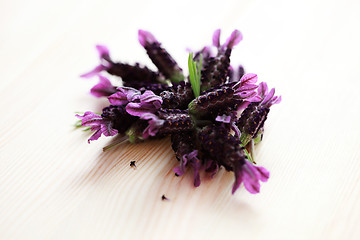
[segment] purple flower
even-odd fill
[[[148,55],[151,60],[162,74],[168,79],[174,82],[179,82],[185,79],[181,69],[176,62],[166,50],[162,48],[160,43],[156,39],[150,32],[142,30],[138,30],[138,36],[140,44],[145,48]]]
[[[84,126],[89,126],[91,127],[91,131],[95,131],[95,133],[88,139],[88,143],[90,143],[90,141],[97,140],[101,135],[102,134],[106,136],[113,136],[117,134],[118,132],[117,130],[112,128],[111,123],[111,121],[104,120],[101,116],[89,111],[86,111],[83,116],[77,115],[75,116],[81,119],[81,125]]]
[[[140,119],[148,120],[148,127],[144,131],[143,137],[146,138],[149,136],[155,136],[158,132],[162,136],[175,133],[179,133],[188,131],[193,130],[194,124],[190,116],[187,111],[183,110],[173,109],[161,109],[156,112],[156,115],[152,113],[146,113],[141,116]]]
[[[230,123],[231,119],[231,117],[232,116],[228,115],[222,114],[224,115],[218,115],[215,120],[219,122],[228,123]]]
[[[164,120],[164,124],[160,130],[160,134],[163,135],[171,134],[190,131],[193,130],[195,124],[194,123],[192,119],[187,110],[172,109],[168,109],[160,108],[156,113],[159,118]]]
[[[238,30],[234,30],[230,36],[226,41],[224,45],[222,47],[223,49],[227,48],[231,49],[239,43],[243,38],[243,37],[240,31]]]
[[[199,171],[203,168],[201,162],[197,155],[198,155],[198,150],[194,150],[195,144],[195,140],[192,132],[186,132],[188,133],[182,132],[184,133],[174,134],[171,135],[172,147],[176,154],[177,159],[180,161],[180,165],[174,168],[173,170],[178,177],[184,174],[187,166],[193,167],[194,172],[194,186],[197,187],[201,184]]]
[[[215,86],[220,85],[225,83],[229,74],[230,64],[230,59],[232,48],[239,43],[242,39],[242,34],[237,30],[233,31],[231,35],[227,40],[224,45],[220,45],[220,31],[219,29],[214,32],[212,40],[213,40],[213,45],[218,48],[218,52],[216,56],[205,59],[201,73],[201,91],[205,91],[210,88]]]
[[[138,39],[140,43],[143,47],[146,47],[146,45],[150,45],[154,43],[158,43],[158,42],[154,36],[149,32],[144,30],[139,30],[138,33]]]
[[[269,93],[268,88],[268,87],[266,83],[265,82],[261,82],[259,85],[258,92],[259,97],[261,98],[261,102],[260,104],[264,106],[269,108],[271,106],[275,104],[277,104],[281,102],[281,96],[274,96],[275,92],[275,90],[276,89],[272,88]]]
[[[90,78],[97,75],[101,72],[105,70],[107,70],[112,66],[112,62],[110,58],[109,51],[107,47],[103,45],[96,45],[96,48],[98,52],[100,60],[101,63],[92,70],[89,72],[81,75],[81,77],[86,78]]]
[[[119,134],[125,133],[129,128],[138,118],[127,113],[125,105],[111,105],[109,106],[104,108],[102,111],[101,117],[102,117],[104,121],[106,120],[110,121],[112,125],[111,126],[118,131]]]
[[[213,34],[212,39],[213,45],[218,48],[220,47],[220,37],[221,31],[220,29],[216,29]]]
[[[162,102],[162,98],[156,95],[151,91],[147,90],[141,95],[139,99],[135,98],[139,101],[133,102],[135,101],[130,102],[126,107],[127,112],[131,115],[140,117],[145,114],[148,113],[153,113],[158,109],[161,107]]]
[[[252,165],[249,161],[245,161],[245,163],[235,162],[234,165],[235,181],[233,185],[232,192],[233,195],[235,192],[239,187],[242,182],[243,182],[246,189],[248,191],[253,194],[259,193],[260,189],[260,185],[259,181],[265,182],[268,180],[269,176],[269,172],[265,168]]]
[[[141,119],[148,120],[148,125],[145,129],[142,137],[145,139],[149,137],[150,136],[154,136],[158,133],[159,129],[163,126],[164,122],[164,120],[158,118],[155,114],[151,113],[145,113],[139,118]]]
[[[214,31],[212,38],[213,46],[220,48],[221,47],[223,51],[226,48],[232,49],[235,46],[244,38],[239,30],[234,30],[231,34],[230,36],[222,46],[220,43],[220,39],[221,31],[222,30],[218,29]]]
[[[140,99],[141,92],[139,90],[129,87],[119,87],[117,92],[108,97],[109,102],[113,105],[124,105],[134,101]]]
[[[116,92],[116,87],[112,85],[110,81],[105,77],[101,75],[98,75],[99,79],[99,83],[92,88],[91,89],[90,93],[96,97],[110,96]]]
[[[162,97],[163,103],[162,107],[164,108],[175,109],[187,109],[188,105],[194,98],[194,94],[190,83],[186,83],[182,81],[178,84],[174,84],[169,91],[164,91],[159,95]]]
[[[246,73],[240,80],[240,81],[233,86],[234,92],[235,90],[234,94],[242,99],[247,99],[245,100],[249,102],[258,101],[261,99],[257,95],[255,91],[258,87],[255,83],[256,83],[258,79],[256,74],[252,73]]]

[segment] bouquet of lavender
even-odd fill
[[[200,171],[204,171],[214,176],[221,166],[235,174],[235,181],[232,189],[232,193],[236,192],[242,182],[247,190],[251,193],[257,193],[261,190],[259,181],[265,182],[269,179],[269,173],[265,168],[257,166],[253,158],[254,145],[262,140],[264,129],[264,124],[271,106],[281,101],[281,97],[274,96],[274,87],[269,91],[266,82],[257,83],[257,75],[252,73],[245,74],[242,66],[236,67],[230,66],[230,57],[232,50],[242,39],[242,34],[237,30],[233,31],[224,44],[220,44],[220,30],[216,30],[212,36],[213,46],[206,46],[196,53],[190,53],[188,61],[189,76],[185,77],[181,69],[176,62],[151,33],[140,29],[138,33],[140,43],[145,49],[148,55],[159,71],[155,72],[139,64],[131,65],[121,62],[114,62],[110,57],[108,49],[104,46],[96,45],[100,58],[100,64],[88,73],[81,75],[86,78],[98,76],[101,81],[90,90],[95,97],[107,97],[110,105],[104,108],[101,115],[88,111],[81,115],[75,115],[80,118],[78,126],[84,126],[94,132],[87,142],[99,139],[100,135],[111,136],[120,135],[120,142],[127,141],[134,143],[148,139],[170,137],[175,156],[179,161],[179,165],[173,169],[177,177],[184,174],[188,168],[193,168],[195,188],[200,185]],[[121,78],[123,86],[114,86],[105,76],[101,75],[102,71]]]

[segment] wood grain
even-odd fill
[[[242,1],[171,2],[161,1],[69,1],[55,2],[39,0],[29,2],[19,0],[0,3],[0,105],[2,112],[0,122],[0,239],[341,239],[360,239],[360,203],[360,96],[358,92],[360,87],[360,33],[358,29],[360,4],[356,1],[279,1],[250,0]],[[212,179],[203,174],[200,188],[193,188],[191,171],[183,177],[175,177],[172,170],[177,164],[168,139],[150,141],[134,145],[124,144],[104,153],[101,149],[112,141],[107,137],[87,145],[89,134],[73,128],[74,112],[89,110],[98,111],[107,104],[105,100],[95,99],[87,93],[97,80],[84,80],[77,77],[98,63],[93,45],[101,42],[109,46],[113,58],[130,62],[150,63],[137,41],[137,29],[142,28],[152,31],[185,69],[187,56],[185,47],[198,48],[205,43],[210,44],[212,31],[221,26],[226,36],[236,27],[242,31],[245,38],[233,52],[233,61],[243,64],[248,72],[254,72],[283,96],[283,102],[272,109],[267,122],[264,140],[257,148],[257,162],[271,171],[270,181],[262,185],[260,195],[251,195],[242,188],[234,195],[230,195],[234,176],[223,169]],[[136,170],[128,165],[134,159],[137,165]],[[165,202],[160,199],[164,193],[170,200]]]

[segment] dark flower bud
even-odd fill
[[[267,116],[270,110],[271,109],[261,104],[254,102],[250,104],[249,104],[247,108],[243,111],[239,119],[236,124],[239,129],[241,132],[241,138],[244,144],[247,144],[251,139],[256,137],[260,129],[263,128],[265,122],[267,118]]]
[[[230,59],[231,49],[229,48],[223,52],[219,52],[218,56],[214,57],[210,57],[208,61],[204,64],[204,68],[201,73],[201,90],[203,91],[215,86],[225,83],[227,78],[230,65]]]
[[[193,131],[188,132],[182,132],[171,135],[172,147],[175,153],[177,158],[180,162],[180,165],[174,168],[175,175],[180,176],[184,174],[187,166],[191,166],[194,171],[194,186],[197,187],[200,185],[200,176],[199,172],[202,165],[200,160],[197,155],[199,151],[195,150],[196,144],[196,139]]]
[[[158,82],[161,78],[160,78],[159,74],[151,70],[146,67],[141,66],[137,63],[134,65],[119,63],[114,63],[106,70],[109,74],[121,77],[125,86],[133,87],[134,82],[138,82],[140,83],[145,82],[150,83],[154,83]]]
[[[198,137],[201,147],[203,153],[205,158],[212,159],[216,161],[218,165],[223,165],[227,171],[232,171],[235,162],[239,162],[244,163],[245,159],[245,155],[243,151],[243,147],[241,146],[241,142],[238,138],[231,135],[229,130],[223,126],[209,125],[204,128],[198,133]]]
[[[179,82],[185,79],[181,69],[176,62],[171,56],[165,49],[161,47],[161,43],[157,41],[153,35],[149,32],[143,30],[139,30],[138,35],[139,33],[139,40],[141,44],[146,50],[149,57],[161,73],[168,79],[174,82]]]
[[[190,83],[186,83],[182,81],[178,84],[174,84],[174,86],[170,89],[172,90],[162,92],[160,95],[162,97],[163,101],[163,107],[166,108],[172,108],[185,109],[187,108],[189,103],[194,99],[194,94]]]
[[[159,134],[166,134],[179,132],[188,131],[192,130],[194,128],[194,124],[188,112],[189,111],[184,110],[174,109],[161,109],[156,113],[159,118],[160,119],[164,120],[162,127],[159,130]]]
[[[232,84],[225,84],[218,88],[212,89],[202,93],[199,97],[195,98],[188,106],[190,113],[198,116],[205,116],[209,114],[214,115],[222,112],[226,109],[236,109],[241,100],[237,98],[234,94],[235,92],[231,85]]]
[[[111,122],[111,127],[119,131],[117,132],[119,133],[124,133],[131,125],[137,118],[127,113],[124,105],[111,105],[109,106],[104,108],[101,115],[102,118]]]

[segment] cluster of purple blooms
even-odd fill
[[[224,44],[220,44],[220,29],[214,32],[212,40],[213,44],[203,48],[189,57],[189,72],[191,61],[197,65],[198,84],[190,76],[186,78],[176,62],[150,32],[139,30],[138,35],[139,41],[158,70],[157,72],[139,64],[132,65],[120,62],[114,62],[110,57],[108,49],[104,46],[96,45],[100,58],[100,64],[91,71],[81,76],[87,78],[98,76],[100,82],[91,89],[91,93],[97,97],[107,97],[110,105],[102,110],[101,115],[88,111],[81,115],[76,116],[81,119],[81,126],[87,126],[94,132],[88,141],[97,140],[101,135],[110,136],[119,135],[133,143],[149,139],[161,138],[170,136],[172,147],[180,164],[173,169],[177,177],[183,175],[189,168],[193,169],[195,187],[200,186],[200,171],[204,171],[211,176],[215,175],[222,165],[227,171],[234,171],[235,181],[232,190],[232,194],[236,191],[242,182],[249,193],[258,193],[260,189],[260,181],[264,182],[268,180],[270,174],[265,168],[254,165],[253,156],[253,146],[262,140],[264,124],[271,106],[281,101],[281,97],[275,96],[274,87],[270,90],[265,82],[257,83],[257,75],[252,73],[245,74],[242,66],[234,67],[230,65],[230,57],[232,50],[242,39],[242,34],[237,30],[233,31]],[[122,79],[122,86],[115,86],[104,76],[100,74],[104,72]]]

